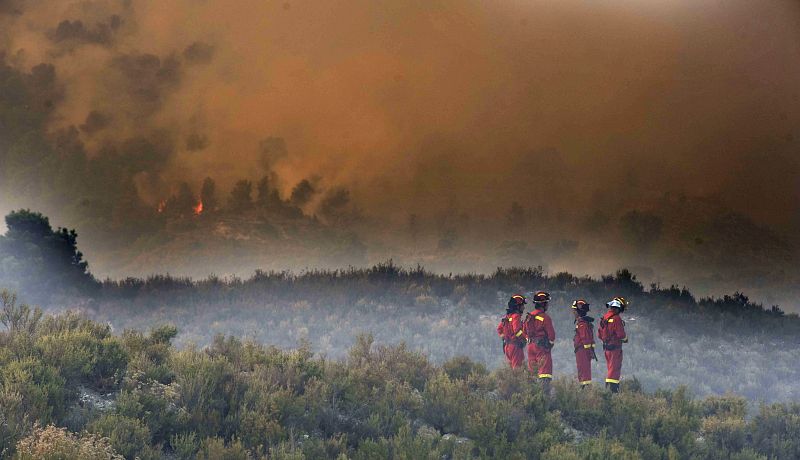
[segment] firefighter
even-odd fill
[[[608,310],[601,320],[598,331],[598,335],[603,344],[607,366],[606,387],[610,389],[612,393],[618,393],[620,380],[623,357],[622,344],[628,342],[628,338],[625,331],[624,322],[620,315],[624,312],[628,303],[623,297],[616,297],[606,304]]]
[[[591,360],[597,360],[595,349],[595,343],[593,329],[593,324],[594,318],[588,315],[590,304],[582,299],[572,302],[572,307],[575,318],[574,352],[575,352],[577,371],[577,377],[582,389],[587,387],[592,383]]]
[[[527,302],[525,297],[521,295],[513,295],[508,302],[506,315],[502,318],[497,328],[498,334],[502,340],[503,346],[503,351],[508,361],[512,368],[517,368],[523,365],[525,357],[524,354],[524,349],[527,339],[524,334],[521,315],[524,311],[524,307]]]
[[[537,375],[546,394],[550,395],[550,385],[552,378],[552,361],[551,350],[555,342],[555,333],[552,321],[546,312],[551,298],[549,293],[539,290],[533,298],[535,309],[528,314],[523,325],[524,334],[528,337],[528,367],[532,375]]]

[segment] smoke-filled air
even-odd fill
[[[0,215],[0,410],[0,458],[260,459],[339,458],[729,459],[800,458],[800,370],[796,365],[800,322],[800,3],[796,0],[236,0],[0,0]]]
[[[36,208],[79,230],[97,275],[114,277],[167,271],[181,275],[249,274],[253,269],[361,265],[390,258],[443,271],[488,271],[500,265],[533,265],[594,275],[634,265],[648,282],[686,283],[715,295],[745,284],[773,302],[790,304],[798,229],[800,113],[800,7],[794,2],[733,2],[652,1],[598,2],[417,2],[369,1],[287,2],[4,1],[0,13],[4,96],[2,208]],[[9,112],[15,102],[24,113]]]

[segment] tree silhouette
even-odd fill
[[[302,179],[293,189],[291,193],[290,200],[291,204],[301,207],[308,203],[313,196],[317,191],[313,184],[307,179]]]
[[[240,180],[235,185],[230,194],[229,201],[229,206],[232,211],[240,212],[251,208],[253,204],[252,199],[252,182],[248,180]]]
[[[83,260],[83,255],[77,248],[77,231],[59,227],[54,231],[49,223],[49,219],[40,213],[27,210],[12,211],[5,219],[8,230],[5,235],[0,236],[0,260],[4,261],[0,268],[0,280],[6,284],[17,287],[29,297],[39,300],[46,299],[48,295],[72,289],[84,290],[94,285],[94,279],[88,271],[88,263]]]
[[[216,185],[214,180],[210,177],[206,177],[203,182],[201,187],[200,198],[203,204],[204,209],[209,211],[213,211],[217,206],[216,191]]]

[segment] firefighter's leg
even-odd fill
[[[513,345],[511,344],[505,344],[503,347],[504,354],[509,364],[512,368],[514,367],[513,354]]]
[[[542,386],[542,390],[543,392],[546,397],[552,397],[552,393],[551,378],[541,378],[539,379],[540,381]]]
[[[539,349],[539,357],[538,376],[541,383],[544,394],[550,398],[552,395],[552,389],[551,385],[552,377],[552,356],[549,349]]]
[[[606,355],[608,366],[608,371],[606,381],[612,392],[618,392],[621,375],[622,357],[622,350],[618,348],[614,350],[606,351]]]
[[[532,378],[537,376],[539,368],[541,364],[540,362],[541,358],[539,348],[535,344],[531,343],[527,346],[528,367],[529,371]]]
[[[552,357],[551,353],[549,349],[541,349],[540,352],[539,361],[540,363],[538,371],[538,377],[541,379],[552,379]]]
[[[524,364],[525,356],[524,348],[514,345],[508,346],[513,349],[511,354],[510,361],[512,368],[516,369],[516,368],[520,367]]]
[[[580,349],[575,353],[577,368],[578,380],[582,387],[587,386],[591,383],[592,379],[591,374],[591,350],[587,349]]]

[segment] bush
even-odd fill
[[[110,444],[108,439],[88,434],[79,436],[69,432],[65,429],[50,425],[44,428],[35,427],[32,434],[18,442],[16,448],[17,452],[14,458],[18,460],[124,460],[123,456],[116,453]]]
[[[72,401],[73,397],[65,387],[65,379],[60,376],[57,369],[33,357],[29,357],[18,360],[14,360],[4,364],[0,369],[0,384],[5,395],[18,395],[20,399],[19,403],[22,410],[33,421],[38,421],[42,423],[51,423],[61,421],[66,412],[68,404]]]
[[[646,392],[638,378],[628,378],[620,394],[612,395],[601,387],[580,389],[573,378],[559,377],[553,381],[554,398],[548,398],[526,370],[503,367],[492,371],[466,357],[454,357],[437,366],[404,345],[377,345],[371,335],[360,335],[345,361],[315,357],[306,342],[289,351],[220,335],[206,348],[188,347],[179,351],[170,344],[177,331],[171,326],[153,328],[149,334],[126,330],[121,337],[112,335],[108,327],[74,314],[43,317],[32,329],[0,332],[0,452],[4,458],[12,456],[17,445],[45,446],[42,455],[68,457],[84,443],[114,448],[108,454],[142,458],[285,458],[703,458],[716,459],[797,458],[800,454],[800,406],[793,404],[764,405],[749,423],[746,399],[729,395],[702,399],[691,398],[686,388]],[[48,427],[48,436],[32,432],[34,422],[62,424],[71,422],[65,414],[83,410],[84,420],[69,426],[86,427],[95,437]],[[125,377],[101,396],[83,386],[94,381],[99,387],[111,372]],[[403,278],[403,272],[386,268],[371,275],[374,280]],[[622,272],[618,277],[634,289],[633,278]],[[503,276],[535,276],[516,271]],[[581,281],[562,276],[565,285]],[[446,317],[436,325],[452,325]],[[658,340],[658,334],[643,339]]]
[[[213,437],[204,439],[198,458],[202,460],[248,460],[252,458],[242,444],[237,439],[227,444],[221,439],[217,437]]]
[[[108,438],[111,445],[115,450],[123,455],[127,458],[132,458],[137,457],[143,460],[155,459],[160,458],[158,451],[151,446],[150,432],[147,428],[141,421],[120,415],[114,414],[108,414],[101,417],[90,424],[88,428],[90,432],[98,434]]]

